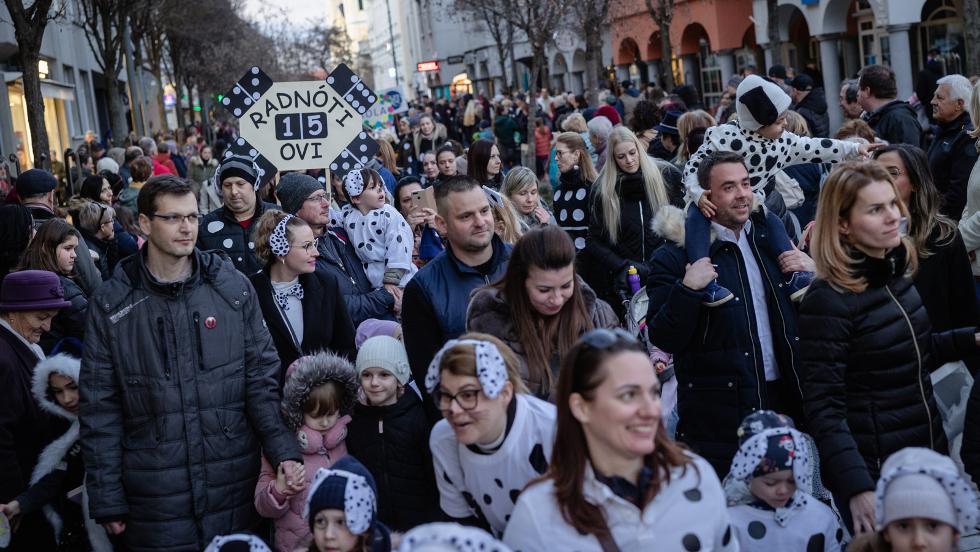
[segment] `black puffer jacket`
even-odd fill
[[[940,416],[934,401],[929,372],[943,363],[975,352],[974,328],[962,328],[940,333],[932,333],[927,313],[911,280],[903,276],[906,264],[904,248],[898,247],[882,259],[863,257],[860,270],[870,284],[862,293],[839,292],[822,279],[815,280],[800,305],[800,346],[804,408],[809,429],[816,441],[828,486],[840,499],[847,500],[861,492],[873,490],[882,464],[890,454],[909,446],[929,447],[945,454],[947,445]]]
[[[823,87],[815,87],[793,109],[798,113],[806,120],[811,136],[816,137],[825,138],[829,137],[829,116],[827,112],[828,108]]]
[[[904,143],[920,147],[921,141],[922,129],[914,110],[907,102],[896,99],[884,105],[874,112],[863,116],[864,120],[872,127],[878,137],[892,144]]]
[[[404,393],[393,406],[369,406],[359,402],[355,404],[346,442],[348,453],[356,458],[370,471],[378,486],[378,518],[393,530],[406,531],[418,525],[441,520],[443,516],[439,506],[439,494],[434,478],[433,463],[428,443],[430,427],[421,399],[413,390],[406,388]]]
[[[121,260],[113,276],[91,298],[80,381],[82,451],[86,469],[91,516],[99,521],[126,520],[124,539],[132,551],[200,551],[216,535],[248,530],[255,520],[253,501],[262,452],[274,467],[286,459],[301,460],[295,437],[286,429],[280,416],[276,375],[281,365],[251,285],[223,255],[194,251],[192,275],[182,283],[158,283],[145,266],[144,252]]]
[[[247,276],[251,275],[262,269],[262,265],[254,254],[254,244],[252,240],[252,232],[254,225],[267,209],[279,209],[279,206],[256,199],[255,211],[248,228],[243,228],[236,219],[233,213],[224,206],[204,216],[199,223],[197,246],[201,251],[220,250],[225,252],[238,270]]]
[[[59,311],[52,320],[50,331],[44,333],[39,343],[45,352],[50,352],[55,345],[63,338],[70,337],[82,340],[84,336],[85,323],[88,309],[88,299],[82,288],[72,279],[59,274],[59,279],[63,287],[65,300],[71,305]]]

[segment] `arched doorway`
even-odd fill
[[[681,39],[680,55],[682,62],[684,84],[691,84],[698,90],[705,107],[709,108],[717,104],[724,89],[720,65],[716,55],[712,50],[708,34],[704,27],[697,23],[691,23],[684,29]]]
[[[631,38],[626,38],[621,42],[617,59],[618,66],[624,71],[616,75],[622,80],[628,79],[636,83],[648,81],[648,73],[646,63],[642,61],[638,44]]]
[[[915,66],[918,70],[922,68],[928,55],[932,52],[934,58],[942,65],[944,74],[964,74],[966,49],[962,15],[962,0],[928,0],[921,10],[921,23],[919,23],[915,39],[915,50],[913,54],[916,59]]]
[[[585,55],[584,51],[580,49],[576,49],[572,56],[571,77],[571,85],[572,91],[576,94],[582,94],[585,88],[584,77],[585,67],[586,69]]]

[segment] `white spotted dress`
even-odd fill
[[[511,517],[511,513],[521,492],[530,480],[542,475],[546,470],[551,457],[556,423],[556,411],[554,405],[525,394],[516,394],[517,403],[511,427],[499,448],[491,454],[482,454],[458,442],[447,420],[440,420],[434,427],[430,435],[430,444],[442,510],[449,516],[459,519],[474,517],[485,520],[496,536],[500,536]]]
[[[566,231],[573,240],[576,250],[581,251],[585,246],[589,227],[588,212],[589,206],[588,193],[591,185],[579,176],[576,170],[573,177],[566,177],[561,179],[561,186],[553,195],[553,212],[557,224]]]
[[[729,512],[742,552],[768,552],[778,550],[794,550],[809,552],[840,552],[845,536],[836,516],[830,508],[816,499],[809,498],[801,509],[792,513],[792,517],[783,524],[779,523],[775,511],[762,505],[752,504],[740,504],[729,508]]]
[[[386,270],[394,269],[403,272],[398,287],[404,287],[418,270],[412,259],[414,243],[414,233],[402,215],[393,207],[387,204],[363,214],[355,207],[349,204],[343,207],[339,214],[340,224],[343,227],[363,264],[364,271],[372,286],[376,289],[383,285]]]
[[[586,499],[602,509],[613,540],[621,551],[737,552],[739,548],[730,521],[723,490],[715,472],[709,463],[699,456],[689,453],[691,460],[685,468],[677,467],[672,469],[669,483],[665,484],[650,503],[642,509],[614,493],[607,485],[597,480],[591,466],[587,466],[583,490]],[[581,534],[563,518],[554,494],[554,481],[550,479],[532,485],[521,494],[502,541],[516,552],[557,551],[602,552],[602,547],[594,534]]]
[[[765,201],[764,189],[769,180],[788,166],[805,163],[836,163],[858,155],[858,144],[826,138],[802,137],[785,130],[778,139],[768,139],[756,132],[744,129],[736,122],[707,128],[703,143],[683,168],[687,203],[697,203],[704,191],[698,183],[697,170],[703,160],[712,153],[723,151],[735,152],[743,156],[750,178],[752,188],[761,205]]]

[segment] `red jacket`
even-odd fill
[[[171,174],[175,176],[179,176],[175,165],[170,157],[170,152],[158,153],[153,159],[154,166],[153,175],[167,174]]]

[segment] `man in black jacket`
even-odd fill
[[[796,77],[790,82],[791,86],[790,94],[794,105],[792,109],[799,113],[806,121],[811,136],[825,138],[829,137],[829,118],[824,88],[816,87],[812,78],[804,73]]]
[[[929,168],[941,196],[940,212],[950,218],[957,221],[961,218],[966,204],[968,182],[974,165],[978,157],[975,139],[969,135],[974,128],[968,108],[973,90],[969,80],[961,75],[949,75],[939,79],[935,93],[931,101],[933,116],[937,124],[935,138],[928,151]]]
[[[906,101],[896,99],[898,94],[895,74],[890,67],[879,65],[871,65],[861,69],[858,85],[858,101],[865,112],[863,118],[872,128],[878,137],[890,143],[903,143],[920,147],[922,130],[914,110]]]
[[[276,205],[261,201],[257,196],[260,180],[257,167],[250,158],[231,156],[222,160],[215,174],[215,181],[219,183],[222,195],[223,206],[206,215],[201,219],[197,247],[203,251],[214,250],[222,250],[227,253],[236,268],[247,276],[259,271],[262,267],[255,256],[252,238],[252,226],[267,209],[279,209]]]
[[[329,191],[317,179],[302,173],[288,173],[280,179],[277,189],[277,195],[285,212],[305,220],[319,239],[317,248],[320,255],[317,260],[317,269],[333,275],[337,280],[355,329],[363,321],[371,318],[389,320],[395,320],[395,313],[401,310],[401,298],[396,298],[385,288],[373,289],[363,269],[363,265],[342,228],[328,228],[330,218],[329,209],[331,198]]]
[[[712,219],[713,240],[709,256],[689,265],[683,243],[684,211],[671,206],[663,207],[654,224],[654,231],[672,241],[654,252],[646,287],[649,299],[647,319],[649,340],[657,347],[673,355],[678,387],[678,438],[708,460],[723,478],[738,447],[737,427],[744,417],[754,411],[768,408],[789,415],[800,425],[802,393],[797,372],[797,314],[782,274],[788,271],[814,271],[813,260],[797,250],[774,255],[766,231],[766,218],[775,216],[754,208],[750,179],[741,157],[733,152],[719,152],[704,160],[698,170],[699,183],[709,194],[718,211]],[[714,280],[731,290],[736,297],[721,307],[710,308],[702,305],[704,287]]]
[[[121,261],[115,273],[92,297],[81,369],[81,443],[87,480],[90,514],[112,534],[122,534],[128,549],[136,551],[201,551],[215,535],[251,530],[256,522],[253,502],[260,466],[260,454],[284,472],[293,491],[301,488],[304,475],[296,439],[286,428],[279,413],[279,395],[275,379],[280,363],[251,284],[221,254],[201,252],[195,248],[197,203],[187,181],[168,175],[151,178],[138,194],[139,223],[148,240],[141,252]]]

